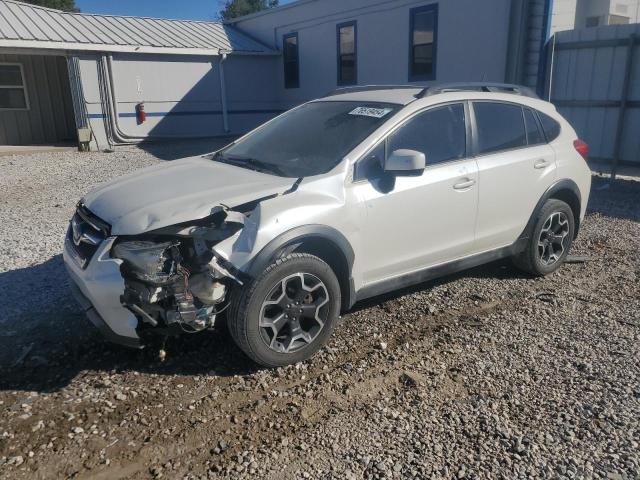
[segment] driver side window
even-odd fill
[[[416,115],[394,132],[384,141],[379,144],[356,164],[355,180],[372,179],[380,178],[384,172],[383,166],[385,157],[395,150],[402,149],[416,150],[425,154],[427,166],[449,161],[461,159],[466,157],[466,131],[464,106],[461,102],[433,108]]]
[[[398,149],[408,149],[425,153],[427,166],[449,161],[461,159],[466,156],[466,134],[464,104],[451,104],[440,107],[433,108],[417,115],[389,137],[388,142],[388,152],[390,153]]]

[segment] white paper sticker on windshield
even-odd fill
[[[385,108],[363,107],[357,107],[348,114],[352,115],[356,115],[372,117],[377,118],[382,118],[393,110],[390,108]]]

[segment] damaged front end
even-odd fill
[[[111,250],[111,257],[121,260],[120,272],[124,280],[124,291],[120,298],[122,305],[134,314],[138,320],[137,331],[142,340],[153,334],[172,335],[185,332],[192,333],[212,328],[218,315],[226,309],[230,289],[237,285],[242,285],[241,273],[213,251],[213,247],[221,241],[230,237],[243,227],[246,214],[223,207],[216,207],[210,216],[198,221],[165,228],[133,237],[120,236]]]

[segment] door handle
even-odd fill
[[[457,190],[463,190],[468,188],[472,186],[476,183],[476,181],[472,179],[464,179],[464,181],[457,183],[453,185],[453,188]]]
[[[548,160],[544,159],[539,159],[534,162],[534,168],[537,169],[542,169],[547,167],[550,163]]]

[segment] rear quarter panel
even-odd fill
[[[591,186],[591,171],[587,163],[576,150],[573,143],[578,137],[572,126],[556,111],[553,117],[557,119],[561,124],[561,132],[558,138],[550,144],[556,152],[557,180],[569,179],[574,181],[578,186],[581,196],[581,204],[580,219],[583,220],[586,212]]]

